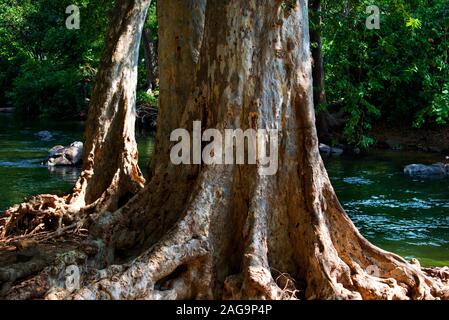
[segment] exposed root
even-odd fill
[[[381,250],[368,243],[356,230],[347,216],[334,204],[323,211],[323,219],[315,221],[312,234],[304,233],[301,244],[296,244],[294,237],[290,236],[290,244],[280,244],[284,251],[279,256],[270,237],[276,232],[272,225],[280,222],[273,217],[273,207],[266,199],[263,192],[273,190],[271,179],[260,179],[253,187],[242,234],[234,233],[237,243],[244,239],[242,249],[233,251],[235,255],[241,255],[238,273],[231,273],[230,261],[222,260],[219,253],[224,250],[216,245],[222,245],[218,233],[226,232],[224,228],[213,228],[232,207],[230,186],[237,183],[232,168],[221,170],[214,168],[202,172],[185,213],[173,227],[156,243],[137,257],[126,263],[101,269],[101,264],[92,260],[105,261],[100,246],[94,249],[80,248],[70,253],[49,257],[38,264],[26,261],[23,275],[1,268],[0,273],[7,299],[38,298],[44,295],[46,299],[232,299],[417,299],[448,299],[449,272],[447,268],[435,269],[421,269],[416,261],[409,263],[395,255]],[[81,289],[76,291],[64,289],[64,269],[71,264],[77,265],[81,272]],[[285,259],[290,254],[309,258],[305,260]],[[15,283],[26,275],[35,275],[23,282]],[[304,218],[310,218],[308,211],[298,212]],[[225,268],[230,271],[224,278],[219,275]],[[327,199],[329,206],[333,199],[330,195]],[[17,265],[11,265],[12,269],[18,270]],[[280,233],[275,237],[284,237]]]
[[[21,248],[18,252],[0,253],[0,261],[3,267],[0,267],[0,297],[8,299],[29,299],[42,298],[49,289],[54,286],[65,286],[65,272],[68,265],[76,265],[85,268],[87,255],[78,249],[79,245],[77,242],[60,242],[56,244],[48,244],[34,243],[31,247],[25,248]]]
[[[55,239],[60,237],[67,236],[71,238],[85,238],[89,235],[87,234],[88,230],[83,228],[82,229],[83,221],[82,221],[63,227],[59,228],[55,231],[51,232],[42,232],[34,234],[32,233],[14,237],[10,237],[0,240],[0,251],[4,250],[11,245],[18,247],[22,242],[31,240],[33,241],[44,242]]]
[[[99,299],[187,299],[193,296],[199,298],[204,297],[205,284],[196,281],[208,264],[206,260],[209,250],[207,241],[192,238],[181,245],[168,238],[149,250],[127,265],[119,266],[115,265],[103,270],[98,271],[94,276],[88,279],[88,284],[70,297],[70,292],[55,288],[46,295],[46,299],[56,299],[67,298],[88,300]],[[176,278],[171,279],[170,275],[179,271]]]
[[[408,262],[396,255],[377,248],[366,240],[358,231],[339,204],[328,181],[323,186],[327,201],[323,206],[325,215],[316,228],[319,238],[314,251],[310,255],[315,258],[311,261],[309,274],[314,275],[307,280],[306,298],[311,299],[386,299],[390,300],[399,299],[403,300],[442,299],[449,299],[449,287],[446,280],[438,273],[430,273],[422,269],[416,260]]]
[[[141,179],[141,183],[135,182],[130,182],[127,184],[121,185],[120,179],[121,175],[119,170],[112,180],[111,184],[105,192],[96,200],[88,205],[84,199],[87,183],[84,177],[80,178],[72,193],[65,196],[47,195],[47,194],[30,197],[26,202],[16,205],[6,210],[4,215],[0,219],[0,247],[14,241],[26,239],[32,239],[42,241],[68,233],[81,235],[89,226],[93,219],[98,218],[103,213],[112,208],[117,208],[120,201],[127,201],[122,199],[123,194],[129,198],[131,194],[136,193],[143,188],[143,180]],[[126,191],[128,186],[132,193]]]
[[[299,289],[300,287],[297,282],[291,275],[287,274],[275,269],[273,267],[271,271],[273,275],[279,274],[275,277],[275,281],[277,285],[281,288],[282,292],[283,299],[288,300],[295,300],[300,298],[301,290]]]
[[[41,195],[30,198],[27,202],[9,208],[0,219],[0,238],[3,242],[7,238],[16,235],[30,236],[38,234],[44,231],[56,230],[73,223],[75,217],[69,214],[65,214],[67,210],[67,205],[65,199],[54,195]]]

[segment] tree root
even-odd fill
[[[86,286],[72,295],[69,291],[56,287],[49,291],[46,295],[46,299],[115,299],[169,299],[210,298],[211,294],[208,289],[209,281],[198,281],[199,278],[204,278],[206,274],[210,274],[209,265],[210,246],[208,241],[195,237],[189,229],[190,225],[180,223],[157,244],[129,263],[124,265],[113,265],[106,269],[100,270],[93,275],[85,279]],[[175,278],[170,276],[176,274]]]
[[[44,194],[31,197],[25,202],[14,206],[6,210],[4,215],[0,219],[0,247],[14,241],[26,239],[31,239],[42,241],[68,233],[80,235],[80,232],[86,231],[92,221],[111,208],[116,208],[123,195],[130,198],[130,192],[136,193],[143,188],[143,183],[131,182],[121,186],[120,179],[125,180],[119,169],[107,190],[96,200],[88,205],[84,200],[87,184],[85,177],[86,172],[83,172],[71,194],[65,196],[61,196]]]
[[[231,210],[232,189],[239,183],[236,172],[231,169],[219,169],[213,168],[202,172],[186,212],[172,228],[159,241],[130,262],[101,269],[97,269],[100,264],[90,264],[81,258],[80,269],[83,273],[81,289],[74,292],[62,289],[60,276],[62,268],[60,262],[56,278],[47,271],[40,272],[26,287],[14,287],[12,297],[24,297],[23,290],[29,291],[43,281],[42,274],[46,274],[45,299],[260,299],[449,299],[449,268],[421,269],[417,261],[408,262],[393,254],[384,251],[372,245],[361,236],[335,200],[327,183],[322,184],[327,199],[315,207],[315,212],[299,210],[282,217],[282,205],[277,204],[275,209],[265,195],[267,190],[275,193],[272,180],[268,178],[259,179],[254,187],[246,212],[244,227],[241,231],[233,225],[235,239],[222,240],[219,234],[227,234],[226,226],[216,228],[216,224],[228,215],[227,211]],[[287,223],[283,219],[288,217],[290,225],[297,229],[295,218],[304,223],[311,223],[313,228],[300,229],[301,239],[289,234],[279,234],[276,224]],[[227,241],[243,244],[240,249],[233,249],[237,264],[232,262],[232,256],[222,257],[223,245]],[[286,243],[279,242],[284,237],[290,240]]]
[[[9,299],[29,299],[42,298],[49,289],[54,286],[64,286],[66,267],[70,265],[82,266],[86,264],[87,255],[83,252],[89,250],[81,250],[78,241],[60,241],[56,243],[33,243],[29,248],[23,248],[18,252],[0,253],[0,262],[2,266],[0,268],[0,296]]]
[[[14,235],[31,236],[35,235],[47,230],[56,230],[66,225],[71,225],[76,218],[71,215],[65,214],[67,211],[67,206],[64,198],[53,195],[39,195],[31,198],[26,202],[9,208],[0,219],[0,238],[2,241]]]

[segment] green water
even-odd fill
[[[449,178],[437,179],[422,179],[405,176],[402,172],[405,165],[413,163],[433,163],[442,160],[440,155],[388,151],[384,152],[377,152],[355,158],[345,157],[329,159],[325,161],[331,180],[341,202],[355,224],[366,238],[382,248],[396,253],[407,258],[417,257],[423,266],[436,266],[449,265]]]
[[[350,216],[361,231],[370,241],[383,248],[397,253],[407,258],[417,257],[423,265],[449,265],[449,179],[432,180],[414,179],[403,175],[402,170],[404,165],[417,162],[430,163],[441,160],[438,156],[428,154],[396,152],[378,152],[356,158],[347,156],[324,160],[340,200]],[[0,212],[15,203],[21,202],[26,196],[42,193],[64,193],[70,190],[79,173],[79,168],[57,168],[52,171],[40,163],[45,158],[48,149],[57,144],[68,144],[77,140],[82,140],[83,123],[77,122],[37,121],[25,121],[16,119],[10,115],[0,114]],[[142,168],[147,163],[153,148],[153,139],[147,135],[139,134],[138,138],[140,161]],[[33,134],[46,129],[54,134],[54,140],[42,141]]]
[[[42,163],[51,147],[57,145],[67,145],[75,141],[82,141],[84,124],[80,122],[69,122],[25,120],[18,119],[9,114],[0,114],[0,213],[11,205],[22,202],[29,195],[45,193],[62,194],[69,192],[80,172],[80,168],[64,167],[49,168]],[[153,140],[142,134],[138,134],[140,163],[144,168],[153,149]],[[43,141],[34,135],[43,130],[50,131],[54,138],[49,141]]]

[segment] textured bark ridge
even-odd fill
[[[115,210],[141,189],[145,181],[137,163],[138,158],[137,145],[135,139],[135,109],[138,55],[141,32],[150,0],[142,1],[123,1],[117,2],[110,21],[111,27],[106,35],[104,51],[90,105],[85,137],[83,164],[83,170],[71,194],[61,197],[50,195],[41,195],[33,197],[24,203],[10,208],[0,220],[0,239],[26,234],[30,235],[44,231],[62,230],[69,225],[80,222],[84,212],[93,212],[100,213],[106,210]]]
[[[72,293],[57,286],[60,274],[47,268],[35,278],[47,283],[46,299],[287,299],[296,298],[319,299],[423,299],[448,298],[447,273],[427,270],[372,245],[361,236],[338,202],[319,154],[312,98],[311,64],[307,10],[307,1],[303,0],[287,6],[281,1],[240,0],[176,1],[158,1],[160,20],[160,116],[155,156],[152,161],[149,184],[119,210],[102,216],[91,229],[91,249],[96,242],[105,244],[76,259],[72,258],[83,272],[81,288]],[[174,166],[169,160],[170,132],[175,128],[192,129],[193,120],[201,120],[204,128],[279,129],[279,170],[275,176],[260,176],[257,165]],[[9,298],[21,297],[32,285],[12,288]],[[114,264],[98,271],[105,254],[101,248],[111,248],[106,255]],[[60,257],[58,266],[65,265]]]

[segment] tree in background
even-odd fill
[[[321,35],[323,23],[322,19],[321,0],[309,0],[310,26],[310,37],[312,57],[312,72],[314,96],[314,104],[317,117],[316,123],[317,127],[318,137],[325,142],[331,142],[335,134],[336,129],[341,125],[342,120],[329,112],[327,102],[325,87],[325,69]]]
[[[157,28],[156,5],[156,1],[154,1],[149,9],[147,22],[146,23],[142,35],[142,46],[145,65],[146,76],[144,78],[146,82],[144,89],[145,92],[148,93],[158,87],[158,73],[157,50]]]

